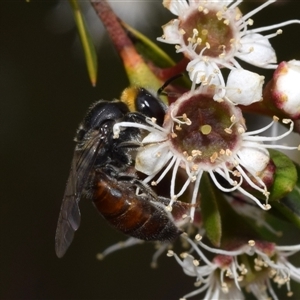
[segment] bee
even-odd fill
[[[112,226],[124,233],[143,240],[154,241],[172,241],[183,232],[175,224],[170,215],[164,208],[170,200],[156,195],[150,187],[138,179],[132,161],[132,155],[134,148],[139,146],[142,134],[141,129],[128,127],[121,131],[117,140],[113,136],[113,126],[118,122],[125,121],[139,123],[146,123],[146,117],[155,117],[159,125],[162,125],[166,107],[160,99],[143,88],[128,88],[123,93],[120,100],[107,101],[101,100],[92,105],[77,131],[75,139],[77,144],[75,150],[59,216],[55,239],[55,249],[58,257],[62,257],[65,253],[73,240],[75,231],[79,228],[81,217],[79,207],[79,202],[82,197],[91,199],[99,212]],[[136,193],[137,187],[140,192]]]

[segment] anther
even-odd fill
[[[282,123],[284,124],[288,124],[292,122],[292,120],[290,119],[282,119]]]
[[[195,237],[196,242],[197,241],[201,241],[202,240],[202,236],[199,234],[198,233]]]
[[[165,210],[169,212],[171,212],[173,208],[171,207],[173,206],[169,205],[165,207]]]
[[[219,21],[222,20],[222,12],[220,11],[219,10],[216,14],[216,16]]]
[[[218,157],[218,153],[216,152],[214,152],[212,156],[210,158],[211,163],[214,163]]]
[[[180,257],[184,259],[184,258],[188,257],[188,253],[184,252],[180,254]]]
[[[226,19],[222,22],[226,25],[229,25],[230,23],[228,19]]]
[[[199,266],[199,264],[200,264],[198,260],[194,259],[193,262],[194,266]]]
[[[225,128],[224,131],[229,134],[233,133],[232,132],[232,129],[228,128]]]
[[[199,6],[198,9],[199,12],[201,12],[205,9],[204,8],[203,6]]]
[[[248,23],[249,26],[252,26],[254,24],[254,20],[252,19],[248,19],[247,23]]]
[[[200,33],[198,31],[195,27],[193,30],[193,34],[196,36]]]
[[[253,240],[249,240],[248,243],[249,246],[254,247],[255,245],[255,241]]]

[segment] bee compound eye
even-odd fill
[[[136,107],[137,111],[148,117],[152,118],[156,118],[157,122],[158,125],[162,125],[164,120],[165,112],[166,108],[162,101],[157,97],[156,97],[147,90],[143,88],[140,88],[136,98]]]

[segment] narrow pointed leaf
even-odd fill
[[[79,34],[83,48],[86,62],[89,76],[92,84],[94,86],[96,85],[97,77],[97,57],[95,47],[93,43],[90,35],[85,21],[79,5],[77,0],[68,0],[71,5],[73,11],[76,24]]]
[[[221,219],[217,201],[217,197],[219,196],[216,192],[215,188],[212,184],[207,174],[204,172],[201,182],[200,187],[201,197],[200,204],[204,227],[206,231],[206,234],[208,238],[214,246],[219,247],[221,243],[222,232]]]

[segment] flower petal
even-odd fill
[[[189,6],[186,0],[164,0],[163,2],[163,6],[164,6],[168,9],[175,15],[180,16],[178,15],[185,13],[183,12],[189,8]]]
[[[136,158],[135,165],[136,170],[142,172],[147,175],[151,175],[157,172],[163,168],[164,166],[172,156],[172,155],[169,151],[167,145],[164,147],[160,147],[160,146],[156,144],[152,144],[141,148],[141,149],[138,153]]]
[[[239,150],[237,154],[242,162],[243,167],[252,174],[257,174],[264,170],[268,164],[270,159],[269,153],[266,149],[261,147],[253,148],[248,147],[244,147]]]
[[[241,46],[237,55],[236,56],[242,60],[256,66],[263,67],[267,67],[271,64],[277,63],[277,60],[275,51],[271,45],[268,39],[263,36],[263,35],[255,33],[250,33],[241,38],[240,42]]]
[[[171,44],[178,44],[180,43],[182,39],[182,35],[179,32],[179,27],[178,29],[179,24],[179,20],[177,19],[173,19],[175,20],[172,20],[166,24],[162,26],[163,32],[163,36],[156,39],[158,40],[158,41]]]

